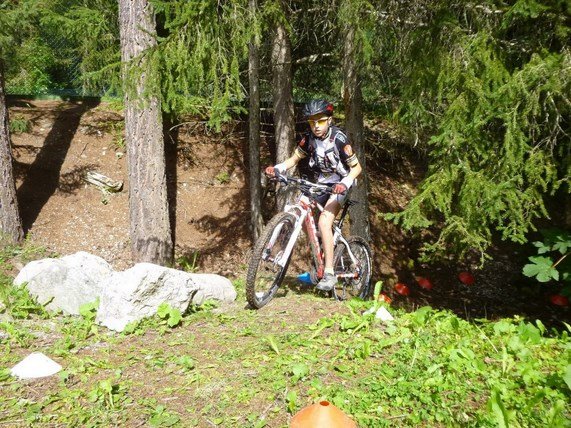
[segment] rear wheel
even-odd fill
[[[344,300],[356,297],[365,299],[369,296],[370,288],[370,282],[372,270],[372,255],[370,247],[363,238],[355,236],[347,238],[347,242],[355,260],[352,259],[347,247],[344,243],[339,242],[335,249],[334,258],[334,267],[335,273],[338,278],[337,286],[334,289],[334,295],[339,300]]]
[[[291,256],[284,260],[284,252],[293,232],[296,220],[295,216],[289,213],[282,212],[273,217],[271,221],[266,225],[253,250],[247,274],[246,283],[246,295],[248,303],[254,308],[259,309],[268,303],[274,296],[282,282],[288,267]]]

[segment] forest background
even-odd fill
[[[35,95],[51,92],[123,97],[127,113],[125,133],[131,166],[129,181],[158,190],[145,201],[141,194],[130,197],[132,247],[135,259],[172,263],[171,225],[161,220],[157,230],[145,230],[144,205],[154,206],[155,221],[169,211],[164,182],[145,183],[145,168],[164,167],[164,140],[158,129],[164,124],[177,124],[188,114],[207,118],[210,126],[218,130],[224,122],[248,112],[249,121],[250,192],[254,238],[261,228],[259,123],[260,101],[273,112],[276,140],[272,161],[280,161],[292,151],[296,130],[294,105],[318,97],[328,98],[341,108],[341,116],[363,164],[383,141],[365,141],[362,120],[390,123],[400,137],[425,155],[429,167],[416,195],[403,212],[382,214],[422,237],[423,260],[477,258],[483,263],[495,238],[522,244],[534,241],[539,253],[523,271],[542,282],[568,279],[569,226],[571,222],[569,114],[570,104],[569,3],[565,1],[461,2],[452,3],[436,1],[387,2],[353,1],[328,3],[272,1],[227,2],[141,1],[130,7],[110,0],[72,1],[30,1],[2,2],[0,48],[5,70],[0,75],[9,93]],[[352,215],[352,230],[368,237],[368,205],[361,204]],[[130,120],[130,111],[151,112],[143,122],[151,124],[145,132]],[[2,230],[20,240],[23,234],[16,215]],[[362,179],[359,198],[366,201],[367,181]],[[537,227],[550,228],[538,239]],[[157,244],[148,236],[161,236]],[[128,39],[129,30],[140,34]],[[7,202],[2,209],[18,204]]]
[[[331,1],[201,1],[22,0],[0,2],[0,132],[2,176],[7,184],[1,189],[2,231],[19,242],[26,232],[10,195],[10,129],[14,132],[19,122],[9,120],[3,93],[22,95],[93,96],[122,101],[126,112],[125,138],[130,160],[141,161],[141,169],[164,163],[164,137],[161,133],[139,135],[140,127],[129,125],[128,111],[149,114],[145,120],[156,131],[175,126],[190,116],[204,118],[215,131],[237,117],[249,119],[249,185],[259,183],[260,161],[275,162],[292,148],[295,129],[302,127],[294,107],[314,97],[325,97],[336,103],[336,114],[359,149],[365,169],[374,162],[385,141],[369,139],[364,129],[382,123],[427,163],[426,173],[413,199],[402,213],[351,213],[359,233],[368,234],[366,218],[382,214],[424,243],[420,256],[423,261],[467,260],[483,263],[501,240],[537,253],[523,269],[523,274],[558,287],[569,296],[571,205],[569,183],[571,164],[569,130],[571,66],[569,44],[571,7],[568,1]],[[310,326],[297,319],[301,334],[280,331],[274,319],[246,311],[229,315],[190,314],[183,324],[198,319],[216,332],[231,324],[241,335],[232,335],[220,349],[233,348],[231,356],[217,350],[203,355],[201,344],[164,357],[157,355],[137,369],[144,377],[162,367],[182,367],[181,379],[203,394],[212,384],[205,378],[228,374],[223,369],[235,356],[234,372],[219,383],[235,378],[245,383],[236,398],[252,403],[252,420],[268,420],[247,391],[252,390],[251,367],[263,361],[274,370],[265,372],[253,391],[265,391],[268,383],[275,387],[276,419],[285,424],[284,407],[292,414],[306,400],[328,394],[366,426],[376,426],[380,417],[389,424],[396,417],[412,426],[423,421],[435,424],[471,423],[503,427],[515,419],[522,425],[540,426],[547,420],[562,426],[566,423],[571,372],[568,365],[568,336],[516,320],[489,324],[465,323],[450,315],[425,308],[407,315],[400,313],[395,326],[382,331],[359,315],[362,309],[354,301],[347,312],[318,320],[310,304],[299,306]],[[115,372],[107,378],[89,378],[113,369],[105,352],[92,349],[99,365],[81,362],[64,376],[60,395],[28,390],[29,401],[4,397],[2,414],[18,419],[24,406],[27,418],[38,418],[37,402],[59,414],[81,424],[76,418],[132,419],[131,396],[140,407],[141,421],[165,426],[174,411],[163,406],[160,385],[150,405],[148,388],[136,392],[137,379]],[[147,240],[152,231],[136,227],[142,209],[131,205],[133,258],[170,263],[173,245],[168,222],[162,225],[160,242]],[[66,358],[102,337],[93,328],[91,311],[49,346]],[[261,159],[258,133],[261,111],[274,119],[276,140],[269,159]],[[11,362],[29,348],[30,337],[16,321],[3,345],[13,350],[3,356]],[[217,340],[184,330],[174,346],[196,342],[215,346]],[[251,187],[252,234],[260,225],[258,189]],[[323,339],[327,345],[350,343],[348,348],[333,349],[334,369],[323,363]],[[151,194],[153,213],[168,212],[165,193]],[[394,399],[395,405],[421,403],[422,412],[408,408],[396,416],[386,404]],[[273,315],[285,325],[289,301],[276,302]],[[214,373],[195,375],[193,359],[205,366],[216,360]],[[150,185],[130,170],[129,183],[160,190],[163,183]],[[121,337],[115,343],[132,361],[130,338]],[[92,405],[85,416],[73,406],[79,396]],[[27,301],[19,307],[26,316],[43,311]],[[166,327],[162,319],[154,348],[160,349]],[[199,409],[214,421],[225,417],[206,407]],[[197,404],[184,402],[175,413],[190,412]],[[445,351],[433,365],[435,343]],[[136,151],[152,141],[152,154]],[[240,350],[254,345],[254,355],[242,355]],[[303,380],[312,379],[310,391],[300,388]],[[325,303],[328,313],[345,310]],[[233,408],[223,396],[218,405]],[[137,36],[139,51],[129,50]],[[224,420],[223,426],[236,426],[235,420]],[[333,373],[323,383],[321,373]],[[412,379],[403,374],[414,368]],[[143,324],[135,334],[145,335]]]
[[[285,2],[267,1],[254,6],[239,1],[223,2],[151,1],[157,24],[156,46],[144,53],[153,80],[144,91],[159,94],[163,112],[175,118],[194,113],[208,118],[213,128],[248,109],[248,46],[256,45],[262,58],[259,67],[261,100],[268,105],[275,99],[276,43],[287,44],[286,61],[290,66],[292,99],[297,103],[324,96],[343,109],[349,107],[342,97],[346,85],[347,37],[354,37],[351,61],[355,62],[362,99],[358,108],[367,120],[387,119],[397,128],[400,135],[426,154],[430,166],[418,193],[404,212],[390,215],[407,230],[434,230],[424,247],[427,256],[463,256],[471,249],[484,257],[495,235],[524,245],[540,219],[553,219],[567,227],[571,213],[569,198],[570,146],[569,142],[570,74],[568,1],[446,2],[437,1],[385,2],[356,1],[323,3],[308,1]],[[7,93],[37,94],[70,89],[84,95],[122,95],[117,2],[100,0],[2,2],[2,47]]]

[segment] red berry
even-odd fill
[[[419,286],[424,289],[429,290],[433,289],[433,285],[430,280],[424,277],[417,277],[416,280]]]
[[[474,276],[471,273],[467,272],[464,271],[459,273],[458,277],[461,282],[466,285],[470,285],[474,284],[475,280]]]
[[[556,295],[552,295],[550,296],[550,300],[553,305],[562,306],[566,307],[569,306],[569,299],[565,296],[557,294]]]
[[[409,287],[405,284],[401,283],[397,283],[394,287],[397,292],[398,293],[404,296],[406,296],[410,295],[410,291]]]

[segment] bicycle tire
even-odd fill
[[[275,295],[285,276],[291,257],[291,253],[283,268],[276,263],[279,261],[280,254],[285,248],[292,234],[296,220],[295,216],[290,213],[282,212],[273,217],[263,230],[254,247],[248,269],[246,280],[246,297],[249,304],[252,308],[259,309],[266,305]]]
[[[370,247],[364,239],[358,236],[351,236],[346,240],[360,266],[355,266],[352,262],[345,244],[341,242],[337,244],[334,254],[334,269],[336,275],[358,272],[357,278],[339,278],[336,286],[333,291],[335,298],[339,300],[346,300],[354,297],[358,297],[362,299],[368,299],[370,292],[370,282],[372,274],[372,252]]]

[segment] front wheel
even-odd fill
[[[282,212],[273,217],[271,221],[266,225],[253,250],[246,278],[246,298],[251,307],[258,309],[267,304],[274,296],[282,282],[288,267],[291,255],[285,260],[284,252],[294,230],[296,219],[291,213]]]
[[[370,290],[370,281],[372,273],[372,253],[370,248],[366,241],[362,238],[357,236],[352,236],[347,239],[348,247],[344,242],[339,242],[335,249],[334,258],[334,268],[338,281],[334,291],[335,297],[339,300],[344,300],[356,297],[364,299],[368,297]],[[352,253],[353,259],[350,253]]]

